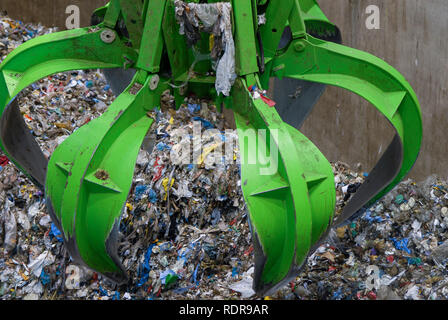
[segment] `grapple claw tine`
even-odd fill
[[[149,79],[142,78],[142,73],[138,73],[128,88],[120,95],[103,115],[80,128],[62,143],[54,152],[49,162],[46,186],[46,193],[56,215],[60,219],[67,247],[76,262],[85,264],[117,283],[121,284],[127,281],[126,272],[117,254],[117,238],[120,219],[132,182],[136,160],[143,141],[154,120],[147,115],[149,110],[157,106],[160,100],[161,91],[154,92],[149,89]]]
[[[254,240],[255,262],[254,290],[260,295],[270,294],[297,276],[313,244],[317,242],[331,224],[335,207],[335,191],[332,167],[319,150],[304,136],[294,128],[283,122],[275,109],[270,107],[261,100],[253,100],[249,92],[247,83],[239,81],[235,84],[232,105],[248,104],[245,112],[235,110],[235,119],[238,130],[241,156],[241,169],[242,189],[247,205]],[[269,164],[270,170],[266,170],[266,164]],[[268,150],[266,153],[258,150]],[[251,137],[254,132],[256,137]]]
[[[285,67],[280,76],[342,87],[359,95],[374,105],[392,125],[396,131],[396,135],[391,144],[364,183],[346,206],[341,214],[337,219],[334,226],[340,226],[351,218],[360,214],[388,192],[410,171],[418,156],[422,139],[422,123],[420,107],[414,91],[406,81],[397,71],[380,59],[360,51],[309,37],[308,40],[298,40],[294,42],[300,42],[304,49],[303,54],[312,54],[315,58],[306,62],[306,66],[298,64],[292,61],[286,62],[290,57],[300,54],[290,48],[286,53],[278,58],[274,65],[281,64]],[[316,66],[310,68],[310,64]]]
[[[18,105],[18,100],[16,96],[5,108],[0,119],[0,138],[3,144],[4,150],[12,161],[20,166],[22,170],[43,192],[45,183],[46,172],[48,161],[30,131],[25,124]]]
[[[46,35],[30,40],[12,52],[0,65],[0,145],[10,160],[40,188],[45,189],[48,161],[26,125],[18,107],[18,95],[25,87],[42,78],[51,74],[71,70],[120,67],[124,60],[122,54],[126,51],[128,59],[134,55],[122,42],[116,42],[108,45],[100,40],[101,28],[85,28]],[[46,194],[48,210],[53,221],[59,229],[63,231],[63,225],[61,217],[53,206],[51,197]],[[78,251],[69,249],[74,259],[79,261],[80,255]],[[67,241],[65,245],[74,247],[73,242]],[[36,68],[36,66],[46,66],[43,68]],[[126,278],[124,272],[121,278]]]

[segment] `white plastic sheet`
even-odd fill
[[[223,45],[224,53],[218,60],[216,66],[216,81],[215,86],[218,94],[222,93],[226,96],[229,96],[232,87],[236,79],[235,66],[235,45],[232,32],[232,24],[231,20],[232,8],[230,3],[199,4],[191,3],[185,3],[182,1],[176,0],[175,3],[177,19],[180,25],[180,34],[186,35],[185,21],[185,17],[192,26],[199,28],[201,21],[205,32],[209,32],[222,39],[222,43],[214,45]],[[190,10],[184,10],[187,6]]]

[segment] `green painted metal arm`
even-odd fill
[[[338,86],[356,93],[370,102],[388,119],[395,129],[399,138],[401,146],[394,140],[394,144],[402,150],[389,151],[397,153],[399,158],[398,168],[387,168],[383,167],[376,169],[396,171],[385,183],[380,192],[373,194],[369,191],[376,191],[368,186],[373,185],[378,188],[378,181],[373,181],[368,178],[362,189],[359,190],[349,204],[345,207],[343,215],[344,218],[374,203],[392,189],[410,171],[418,156],[422,139],[422,124],[420,107],[416,96],[413,90],[401,74],[382,60],[367,53],[354,49],[308,37],[307,40],[299,39],[292,42],[286,52],[277,56],[272,66],[273,76],[292,78]],[[343,217],[337,221],[342,224]]]
[[[232,96],[227,102],[227,106],[235,111],[235,119],[238,130],[241,158],[242,189],[248,206],[254,239],[256,255],[254,289],[261,295],[269,294],[296,277],[313,245],[318,241],[331,224],[335,206],[335,194],[333,172],[330,164],[316,146],[297,130],[283,122],[275,109],[270,107],[261,100],[254,100],[247,88],[259,82],[252,74],[245,80],[240,80],[235,84]],[[253,132],[258,132],[258,141],[246,141]],[[260,146],[267,144],[267,152],[260,152]],[[260,129],[266,132],[265,137],[260,136]]]
[[[285,192],[279,197],[279,189],[285,191],[289,186],[297,200],[305,190],[298,185],[299,178],[292,179],[298,184],[293,184],[287,174],[282,174],[283,184],[277,179],[262,181],[262,177],[256,177],[256,167],[242,165],[243,189],[254,229],[258,257],[254,287],[259,292],[268,292],[298,274],[298,269],[308,253],[312,253],[328,235],[331,228],[345,223],[351,218],[360,214],[388,192],[407,174],[416,160],[421,146],[422,132],[421,112],[415,93],[403,77],[394,69],[383,61],[369,54],[339,45],[314,38],[307,32],[318,35],[321,29],[326,32],[333,26],[325,17],[315,1],[300,1],[292,0],[279,3],[272,2],[268,10],[273,17],[262,29],[264,46],[267,51],[267,72],[263,76],[262,83],[268,84],[270,76],[303,80],[342,87],[359,95],[373,104],[392,124],[397,131],[397,135],[365,182],[344,209],[341,215],[332,224],[332,210],[322,210],[323,221],[314,221],[313,217],[320,211],[313,208],[311,216],[306,217],[307,207],[301,207],[306,201],[300,200],[300,208],[285,204],[276,203],[274,199],[288,201]],[[263,121],[257,121],[257,116],[247,117],[254,109],[236,111],[241,115],[235,117],[238,128],[245,128],[259,124],[274,119],[275,125],[286,126],[277,114],[265,106],[263,110],[255,107]],[[297,229],[295,260],[288,272],[281,267],[281,261],[287,261],[288,254],[294,247],[288,235],[291,231],[285,230],[289,224],[286,218],[294,216],[303,229]],[[295,149],[292,143],[282,150],[282,142],[290,141],[283,133],[278,145],[280,156],[284,163],[280,168],[287,168],[289,163],[299,163],[299,159],[290,158],[284,155]],[[285,51],[278,52],[279,35],[286,25],[285,18],[288,16],[292,39]],[[254,188],[266,185],[267,192],[261,192],[263,200],[253,199],[251,184],[255,179]],[[299,158],[313,153],[306,150],[300,143]],[[272,228],[270,222],[276,219],[280,223],[281,218],[286,219],[281,226]],[[305,226],[312,221],[311,226],[321,232],[311,232]],[[242,144],[240,135],[241,152],[247,152],[247,146]],[[334,186],[328,186],[321,191],[332,192]],[[286,208],[284,213],[278,214],[281,207]],[[305,239],[309,234],[319,238]],[[269,212],[276,212],[275,217],[269,217]],[[296,171],[305,172],[303,168],[296,167]],[[232,96],[241,96],[237,90]],[[244,103],[251,106],[251,100]],[[264,105],[258,101],[254,105]],[[291,135],[297,130],[291,129]],[[321,196],[320,200],[324,201],[325,197]]]
[[[64,232],[65,242],[74,260],[97,270],[117,282],[122,284],[126,279],[126,273],[117,256],[112,229],[117,227],[120,215],[130,187],[136,160],[140,146],[153,121],[147,114],[149,109],[159,105],[161,92],[167,89],[167,85],[160,85],[155,93],[149,90],[149,83],[153,77],[140,72],[127,91],[117,99],[104,115],[79,129],[62,144],[54,153],[48,166],[48,172],[46,182],[41,176],[37,179],[18,163],[15,164],[41,185],[46,184],[47,204],[54,221]],[[62,71],[97,68],[114,68],[121,67],[136,55],[118,40],[108,44],[101,40],[102,29],[84,29],[53,34],[29,41],[11,54],[1,66],[0,96],[2,102],[2,112],[12,98],[28,85],[48,75]],[[8,152],[2,141],[2,147],[12,161],[16,162],[14,156]],[[99,168],[108,168],[101,177],[98,173]],[[110,213],[99,215],[94,212]]]
[[[106,28],[105,24],[116,25],[120,11],[129,19],[138,16],[139,8],[119,7],[116,0],[99,12],[104,16],[105,22],[99,26],[46,35],[29,41],[13,51],[0,66],[0,114],[1,146],[10,159],[40,187],[45,189],[48,210],[57,227],[63,231],[66,246],[75,262],[89,266],[118,283],[127,281],[126,273],[117,255],[116,239],[120,216],[131,185],[137,155],[143,140],[154,121],[147,115],[148,111],[159,105],[162,92],[168,88],[166,79],[159,85],[160,77],[140,71],[126,91],[119,97],[101,117],[80,128],[60,145],[53,154],[47,168],[47,161],[23,121],[18,109],[16,95],[27,86],[48,75],[69,70],[130,67],[138,60],[137,52],[128,46],[125,38],[121,39],[116,31]],[[161,52],[155,54],[152,63],[159,64]],[[131,38],[136,39],[134,29]]]
[[[31,40],[25,43],[12,52],[2,63],[0,69],[0,79],[5,80],[0,82],[0,105],[5,106],[8,101],[27,86],[36,81],[46,76],[59,72],[77,69],[102,68],[112,68],[123,67],[128,60],[132,60],[136,61],[137,56],[135,52],[127,47],[120,41],[115,41],[109,44],[105,43],[101,40],[101,33],[106,29],[91,27],[87,28],[67,31],[45,35]]]
[[[105,28],[86,28],[51,34],[30,40],[12,52],[3,62],[0,66],[0,117],[6,110],[18,108],[14,99],[19,92],[36,81],[46,76],[63,71],[99,68],[117,68],[121,67],[130,60],[136,60],[136,54],[119,41],[107,44],[101,40],[101,35]],[[13,163],[32,179],[39,187],[43,188],[45,178],[46,160],[42,159],[45,164],[40,164],[38,169],[29,161],[25,161],[29,164],[26,169],[17,161],[16,157],[24,158],[23,153],[13,154],[13,146],[20,149],[20,144],[5,145],[4,139],[0,139],[0,146]],[[12,129],[7,124],[3,124],[3,128]],[[29,134],[23,131],[24,136]],[[13,101],[14,104],[7,108]],[[6,135],[7,131],[2,133]]]
[[[105,275],[118,283],[125,283],[127,279],[126,272],[117,255],[116,241],[114,229],[118,228],[123,207],[131,186],[136,161],[142,142],[154,120],[148,116],[148,111],[159,105],[162,92],[168,88],[162,84],[153,92],[149,85],[155,76],[148,76],[146,72],[139,72],[125,92],[121,94],[101,117],[90,122],[76,131],[61,145],[54,152],[49,163],[46,185],[46,196],[63,228],[66,245],[77,260]]]
[[[159,77],[143,71],[138,72],[133,81],[101,117],[78,129],[55,150],[48,164],[39,147],[27,129],[18,110],[16,95],[27,86],[48,75],[69,70],[131,67],[138,60],[137,52],[128,46],[126,37],[121,39],[117,32],[103,26],[108,23],[115,26],[120,10],[132,17],[138,14],[131,9],[118,7],[116,1],[105,7],[105,22],[98,26],[52,34],[33,39],[16,49],[0,66],[0,116],[1,146],[11,160],[41,188],[45,187],[47,206],[54,222],[63,233],[66,245],[74,261],[94,269],[118,283],[127,282],[126,272],[117,255],[116,239],[121,213],[132,182],[136,159],[143,140],[154,121],[148,115],[148,111],[159,105],[162,92],[168,88],[166,79],[159,85]],[[161,52],[155,54],[152,63],[159,64]]]

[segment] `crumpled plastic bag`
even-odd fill
[[[5,252],[7,253],[11,253],[15,248],[17,244],[17,224],[16,219],[14,214],[9,208],[10,201],[8,199],[6,204],[5,202],[5,207],[3,213],[5,222],[4,220],[5,235],[4,244]]]
[[[232,290],[241,293],[241,297],[242,299],[246,299],[251,297],[255,295],[255,292],[252,287],[253,285],[253,280],[252,275],[254,271],[253,267],[243,274],[243,280],[242,280],[231,285],[228,287]]]
[[[31,261],[28,267],[35,276],[38,277],[40,276],[43,268],[50,265],[55,262],[55,257],[48,251],[46,251],[41,254],[35,259]]]
[[[448,241],[446,241],[446,242],[434,249],[434,250],[431,255],[432,258],[436,264],[444,266],[447,264],[448,260]]]
[[[186,3],[179,0],[175,1],[176,18],[180,26],[180,34],[187,36],[187,43],[192,45],[200,40],[199,22],[203,23],[205,31],[213,34],[215,38],[212,56],[217,59],[216,76],[216,81],[215,85],[218,95],[221,93],[226,96],[230,96],[230,91],[236,79],[235,66],[235,45],[232,32],[232,22],[231,18],[232,8],[230,3],[197,4],[193,3]],[[220,58],[217,54],[223,50],[223,54]],[[189,10],[184,10],[187,6]]]

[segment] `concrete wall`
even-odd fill
[[[17,19],[27,22],[41,23],[47,26],[57,26],[65,30],[65,22],[68,16],[65,12],[67,7],[70,5],[77,5],[80,9],[81,14],[80,17],[82,27],[87,26],[90,24],[91,13],[97,8],[102,6],[108,2],[107,0],[0,0],[0,10],[4,10],[7,11],[8,15]]]
[[[448,43],[447,39],[448,21],[448,0],[318,0],[323,9],[330,19],[341,28],[345,44],[371,53],[383,59],[398,69],[408,80],[415,90],[422,106],[424,126],[424,140],[421,155],[410,175],[418,180],[423,179],[433,173],[446,177],[448,173],[448,138],[446,133],[448,128]],[[328,88],[305,125],[303,131],[324,153],[332,161],[341,160],[353,165],[361,162],[363,170],[368,171],[374,165],[393,137],[393,132],[386,120],[381,117],[371,105],[354,95],[338,88]],[[0,9],[7,10],[10,15],[25,21],[41,22],[47,25],[65,26],[65,8],[72,3],[78,5],[81,10],[81,26],[87,26],[93,9],[105,4],[107,0],[0,0]],[[368,30],[364,24],[368,16],[364,11],[371,4],[378,5],[381,11],[381,30]]]

